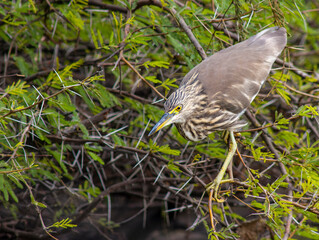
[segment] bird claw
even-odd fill
[[[220,203],[226,201],[223,199],[218,197],[220,183],[219,185],[218,183],[214,181],[214,182],[211,183],[206,186],[206,191],[210,192],[209,193],[209,202],[216,201],[214,202],[218,202]]]
[[[210,202],[213,201],[220,203],[225,202],[225,199],[221,198],[218,196],[220,185],[226,183],[230,183],[234,181],[233,179],[226,179],[228,180],[223,180],[219,182],[215,181],[215,180],[212,182],[208,184],[207,183],[206,190],[209,191],[209,200]]]
[[[214,201],[220,203],[226,202],[225,201],[225,199],[223,198],[218,198],[218,192],[214,191],[213,196],[210,200],[210,201]],[[213,191],[212,189],[211,191]]]

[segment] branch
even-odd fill
[[[176,10],[172,7],[167,7],[163,6],[161,1],[157,0],[142,0],[138,2],[137,7],[132,11],[135,11],[140,8],[146,5],[153,5],[161,8],[171,14],[178,22],[180,26],[184,31],[188,37],[195,47],[197,51],[203,60],[207,58],[207,56],[204,50],[192,32],[191,29],[186,23],[182,16],[179,15]]]
[[[80,86],[83,84],[81,83],[82,84],[77,84],[70,86],[65,87],[57,92],[47,97],[43,98],[36,102],[31,105],[28,106],[23,108],[19,108],[17,109],[11,110],[5,114],[1,116],[0,115],[0,119],[2,119],[10,115],[15,113],[24,111],[32,108],[36,106],[37,105],[41,104],[41,103],[54,97],[65,91],[74,87]]]
[[[111,10],[112,11],[116,11],[120,12],[125,13],[127,12],[127,8],[115,5],[107,4],[103,3],[99,1],[91,0],[89,0],[88,5],[95,6],[97,6],[103,9]]]
[[[158,102],[155,102],[155,103],[151,100],[143,98],[139,96],[132,94],[128,92],[115,89],[111,88],[104,88],[108,91],[112,93],[114,93],[122,96],[126,96],[136,100],[144,104],[147,103],[145,104],[150,104],[155,105],[159,107],[163,108],[163,104]]]
[[[171,11],[173,14],[178,16],[178,20],[181,27],[184,30],[188,37],[195,47],[197,51],[203,60],[204,60],[208,57],[207,56],[204,50],[192,32],[190,27],[186,24],[185,20],[178,14],[174,8],[171,8]]]
[[[107,109],[103,110],[99,113],[89,118],[82,121],[81,123],[87,128],[91,125],[93,125],[102,121],[106,119],[108,112],[109,114],[110,109]],[[65,130],[62,132],[65,133],[67,135],[69,135],[73,133],[78,127],[77,123],[75,126],[69,127]],[[49,135],[46,137],[50,138],[54,138],[54,135]],[[81,140],[83,139],[79,139],[77,140]],[[64,141],[64,138],[63,139]]]
[[[166,97],[161,94],[158,90],[145,79],[134,67],[135,66],[132,66],[130,62],[126,60],[124,56],[123,55],[121,59],[136,73],[149,87],[151,87],[161,98],[166,99]]]
[[[278,63],[278,64],[283,66],[294,72],[298,75],[304,78],[314,78],[318,80],[319,82],[319,78],[312,76],[299,69],[292,64],[294,63],[284,61],[278,58],[276,59],[276,63]]]

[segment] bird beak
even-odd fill
[[[165,113],[159,121],[153,128],[150,132],[148,136],[150,136],[158,131],[165,126],[169,124],[170,124],[172,117],[174,117],[176,113],[174,112],[168,112],[170,113]]]

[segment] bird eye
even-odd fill
[[[175,109],[176,111],[180,111],[181,110],[181,106],[177,106]]]

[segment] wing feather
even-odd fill
[[[186,85],[195,71],[199,72],[198,79],[201,83],[207,95],[209,100],[216,103],[223,109],[238,114],[247,108],[259,91],[263,83],[266,79],[276,58],[280,55],[285,46],[287,41],[286,31],[284,28],[274,27],[265,30],[250,38],[242,42],[220,51],[211,56],[195,67],[186,75],[181,84]]]

